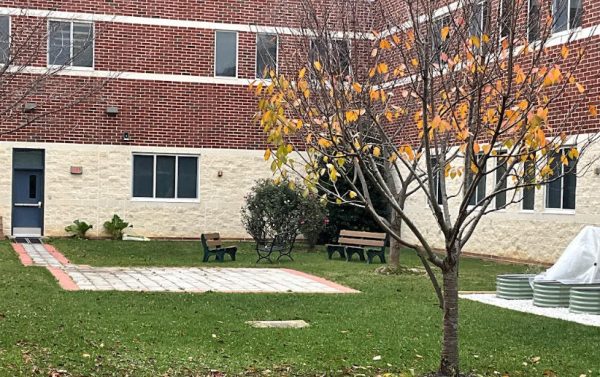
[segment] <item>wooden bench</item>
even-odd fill
[[[385,256],[385,245],[386,233],[367,232],[361,231],[341,230],[339,236],[337,244],[333,244],[327,245],[328,258],[331,259],[336,252],[347,261],[351,260],[353,255],[357,254],[362,262],[367,260],[367,263],[372,263],[374,257],[377,255],[382,263],[386,263]],[[366,258],[365,259],[365,252],[366,250]]]
[[[217,261],[224,262],[224,254],[229,254],[232,261],[236,260],[237,246],[222,247],[222,242],[219,233],[207,233],[201,235],[201,241],[204,251],[203,262],[208,262],[211,256],[215,256]]]

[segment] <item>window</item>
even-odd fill
[[[441,57],[442,53],[448,54],[448,42],[449,36],[447,36],[445,42],[442,38],[442,29],[451,25],[451,20],[450,16],[444,16],[433,21],[432,51],[432,54],[434,59],[433,61],[439,64],[441,63]]]
[[[528,211],[533,211],[535,208],[535,186],[528,186],[523,188],[522,209]],[[529,160],[524,163],[523,182],[525,184],[534,184],[536,175],[536,165],[534,161]]]
[[[486,31],[488,23],[489,13],[489,5],[487,0],[482,1],[477,1],[473,6],[473,11],[469,29],[470,35],[479,37],[480,39]]]
[[[478,205],[478,203],[485,199],[486,195],[486,182],[487,178],[485,173],[487,168],[484,166],[481,173],[481,177],[478,183],[475,191],[469,199],[469,205],[474,206]],[[473,181],[473,175],[476,173],[469,171],[468,176],[469,174],[468,185],[470,186]],[[483,156],[479,155],[481,156],[477,156],[477,163],[480,164]]]
[[[237,77],[237,42],[238,37],[237,32],[223,31],[216,31],[215,36],[215,76],[220,77]]]
[[[181,199],[198,199],[198,156],[149,155],[141,155],[133,155],[133,198]]]
[[[540,39],[540,7],[539,0],[529,0],[528,13],[528,31],[527,29],[528,37],[528,41],[532,42]]]
[[[499,155],[496,159],[496,178],[495,183],[496,187],[495,206],[496,209],[502,209],[506,207],[507,203],[507,192],[502,190],[504,190],[507,188],[507,160],[505,155]]]
[[[48,64],[51,66],[93,67],[94,59],[94,33],[93,24],[82,22],[58,21],[49,21],[49,39]]]
[[[500,31],[500,39],[509,38],[510,34],[513,23],[514,12],[513,7],[514,3],[512,2],[515,0],[501,0],[501,8]]]
[[[0,65],[7,64],[9,62],[10,52],[10,16],[0,16]]]
[[[546,208],[551,209],[561,209],[574,210],[576,202],[576,169],[577,159],[570,159],[567,155],[569,149],[562,149],[557,152],[551,153],[547,156],[550,160],[550,166],[553,172],[552,176],[550,176],[549,181],[546,185]],[[568,164],[564,165],[563,160]],[[557,176],[561,178],[556,179]]]
[[[318,60],[325,69],[336,75],[340,75],[347,76],[350,72],[350,49],[348,41],[339,39],[331,40],[328,44],[321,39],[314,39],[310,41],[309,58],[311,64]]]
[[[256,68],[256,78],[268,78],[270,71],[277,72],[278,52],[278,36],[274,34],[257,33]]]
[[[581,17],[583,9],[582,4],[582,0],[553,0],[552,4],[553,22],[553,32],[559,32],[576,28],[581,26]]]

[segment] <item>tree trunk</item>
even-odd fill
[[[400,267],[400,258],[401,244],[394,238],[390,237],[390,252],[388,264],[390,268],[397,269]],[[402,222],[399,216],[392,212],[392,218],[391,225],[392,229],[396,234],[401,235],[401,228]]]
[[[459,354],[458,331],[458,266],[456,265],[445,267],[443,271],[443,283],[444,289],[443,293],[444,303],[443,333],[442,350],[440,370],[441,375],[447,377],[455,377],[459,375]]]

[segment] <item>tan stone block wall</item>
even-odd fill
[[[576,208],[575,212],[550,210],[544,208],[545,200],[545,187],[536,190],[535,211],[522,211],[520,203],[511,206],[505,210],[485,215],[464,250],[472,253],[531,261],[554,263],[570,242],[585,225],[600,225],[600,175],[595,175],[594,168],[600,168],[600,144],[596,144],[582,157],[581,166],[591,165],[585,175],[578,177],[576,200]],[[414,195],[407,201],[407,212],[435,247],[444,249],[443,238],[428,206],[424,195]],[[459,180],[448,180],[449,192],[458,192],[460,184]],[[458,208],[458,200],[450,200],[450,208],[454,219]],[[491,192],[495,179],[492,175],[487,182],[487,192]]]
[[[45,236],[65,236],[64,228],[77,218],[93,224],[94,228],[89,234],[96,237],[103,236],[101,225],[115,213],[134,226],[128,232],[152,237],[198,237],[202,232],[219,231],[223,237],[247,237],[240,221],[240,212],[244,199],[256,179],[271,177],[269,166],[263,159],[263,151],[210,149],[162,148],[146,147],[20,143],[0,143],[0,168],[9,174],[0,174],[0,216],[4,217],[4,234],[10,234],[12,155],[12,147],[46,149],[45,191],[44,212],[45,222]],[[132,183],[132,156],[133,152],[196,154],[200,156],[200,199],[195,202],[140,201],[131,199]],[[83,175],[71,175],[70,166],[82,166]],[[222,177],[218,177],[219,170],[223,172]]]

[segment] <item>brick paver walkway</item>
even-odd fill
[[[126,291],[173,292],[209,292],[266,293],[353,293],[357,291],[318,277],[293,270],[277,268],[173,268],[151,267],[94,267],[72,264],[61,254],[50,245],[34,244],[12,244],[24,265],[42,266],[49,269],[57,279],[63,288],[70,290],[81,290],[104,291],[111,290]]]

